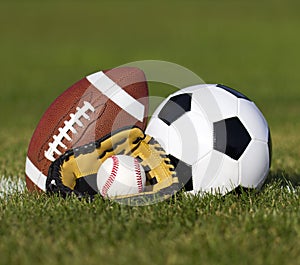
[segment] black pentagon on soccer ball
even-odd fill
[[[227,86],[220,84],[218,84],[217,87],[221,88],[232,94],[238,98],[240,98],[251,101],[250,99],[243,94]]]
[[[169,154],[168,156],[171,161],[171,162],[175,169],[179,182],[180,188],[184,190],[185,191],[191,191],[193,190],[192,171],[192,166],[188,164]]]
[[[238,160],[241,156],[247,147],[251,140],[251,138],[247,130],[238,118],[239,117],[234,117],[216,122],[213,124],[214,136],[214,149],[223,153],[224,153],[233,159]]]
[[[270,128],[268,128],[268,141],[269,157],[269,168],[271,167],[272,159],[272,140],[271,135]]]
[[[171,124],[179,118],[186,112],[190,111],[191,109],[191,101],[192,97],[190,93],[185,93],[183,94],[175,95],[168,100],[161,110],[158,115],[159,118],[169,126]]]

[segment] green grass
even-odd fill
[[[0,59],[1,92],[0,101],[0,178],[24,179],[24,166],[27,147],[36,124],[47,107],[62,91],[81,78],[100,69],[110,68],[133,61],[151,59],[174,62],[190,69],[208,83],[222,83],[234,87],[255,101],[269,122],[273,140],[273,158],[271,172],[266,185],[260,193],[230,194],[224,197],[208,195],[203,198],[176,198],[172,201],[144,207],[128,207],[97,199],[92,204],[72,198],[66,200],[41,195],[22,193],[0,198],[0,264],[9,264],[201,264],[300,264],[299,253],[300,226],[299,222],[300,144],[300,105],[300,69],[299,5],[298,1],[186,1],[152,1],[148,3],[139,1],[92,1],[0,1]],[[151,83],[151,93],[156,94],[163,86]],[[156,95],[166,94],[167,89]]]
[[[299,189],[292,193],[286,189],[280,189],[278,184],[274,183],[266,187],[262,193],[243,193],[239,196],[231,194],[224,198],[210,195],[200,198],[190,198],[182,197],[176,198],[172,201],[150,206],[140,207],[121,206],[117,204],[97,198],[92,204],[73,198],[65,200],[57,197],[35,196],[28,194],[14,195],[7,200],[1,198],[1,225],[0,232],[1,238],[0,247],[2,264],[99,264],[200,264],[276,264],[300,264],[298,244],[300,231],[299,226]]]

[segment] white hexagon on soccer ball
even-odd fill
[[[242,122],[249,133],[252,139],[255,139],[263,141],[267,141],[268,139],[268,125],[266,120],[261,112],[253,102],[248,100],[243,99],[239,99],[238,106],[239,106],[238,115],[239,118]]]

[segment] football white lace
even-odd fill
[[[49,143],[49,149],[45,151],[44,156],[49,160],[53,162],[56,158],[55,159],[55,155],[62,155],[62,152],[58,150],[58,146],[62,148],[67,149],[67,147],[62,141],[65,137],[68,141],[72,141],[72,139],[68,133],[70,130],[73,134],[77,134],[77,130],[73,127],[76,124],[83,129],[84,125],[80,120],[81,116],[82,117],[87,120],[91,120],[87,112],[90,111],[94,113],[95,109],[89,102],[85,101],[84,100],[84,104],[82,108],[77,107],[76,110],[77,110],[75,114],[71,113],[70,116],[70,120],[66,121],[64,121],[65,126],[63,128],[59,127],[59,134],[53,136],[54,141]]]

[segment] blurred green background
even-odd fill
[[[2,174],[21,174],[23,167],[6,164],[23,159],[32,133],[44,111],[57,96],[72,84],[87,75],[101,69],[106,69],[137,60],[161,60],[173,62],[188,68],[208,83],[222,83],[235,88],[254,100],[266,117],[272,130],[274,149],[273,169],[288,171],[296,176],[300,169],[298,161],[300,157],[298,132],[300,127],[299,117],[300,107],[299,71],[300,67],[299,1],[226,1],[216,0],[214,1],[0,1],[0,8],[0,73],[1,79],[0,118],[1,130],[0,137]],[[14,158],[6,158],[10,150],[14,150]]]

